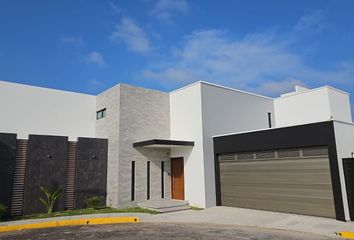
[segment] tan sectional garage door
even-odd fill
[[[231,206],[285,212],[328,217],[335,218],[335,214],[327,148],[311,148],[307,149],[296,149],[276,151],[219,155],[220,165],[221,198],[223,206]]]

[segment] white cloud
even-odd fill
[[[144,31],[130,18],[123,18],[120,23],[116,25],[115,31],[112,33],[110,37],[112,41],[118,42],[122,42],[126,44],[129,50],[134,51],[140,53],[147,53],[151,51],[151,48],[149,40]]]
[[[112,9],[113,13],[118,14],[122,13],[123,9],[120,7],[114,2],[110,1],[109,4],[110,8]]]
[[[173,53],[166,56],[161,62],[142,71],[140,77],[148,81],[155,81],[167,87],[171,88],[183,85],[200,79],[243,89],[256,91],[260,93],[275,96],[287,91],[295,85],[293,84],[316,86],[333,82],[350,82],[354,77],[353,65],[349,63],[342,63],[330,69],[325,70],[307,66],[302,56],[295,51],[292,51],[292,41],[288,41],[282,37],[278,37],[273,31],[254,34],[250,34],[240,39],[236,39],[229,36],[227,32],[216,30],[205,30],[203,31],[196,31],[185,37],[181,43],[173,48]]]
[[[106,65],[103,55],[101,53],[94,51],[90,53],[86,56],[86,59],[85,57],[87,63],[90,63],[95,64],[100,67],[102,67],[106,66]]]
[[[64,43],[66,43],[71,44],[75,46],[80,47],[85,45],[85,43],[82,37],[80,36],[64,36],[66,37],[62,37],[61,41]]]
[[[165,82],[166,81],[171,82],[169,81],[185,82],[189,82],[191,78],[192,80],[194,77],[193,73],[187,71],[182,69],[175,69],[172,67],[165,70],[159,72],[155,72],[150,70],[145,70],[143,73],[144,78],[151,79],[155,79],[161,82]]]
[[[296,85],[305,87],[306,85],[305,83],[299,80],[295,79],[285,79],[287,80],[279,81],[269,81],[260,83],[260,85],[255,88],[250,88],[246,90],[248,90],[257,93],[264,94],[268,96],[279,96],[279,95],[284,93],[293,92],[295,88]]]
[[[173,15],[177,14],[175,13],[180,13],[185,14],[188,12],[189,8],[187,1],[183,0],[157,0],[151,12],[152,15],[157,18],[168,23],[170,23],[172,20]]]
[[[303,32],[305,31],[310,33],[314,33],[322,30],[326,27],[325,26],[324,22],[325,14],[324,10],[319,10],[313,11],[309,11],[307,14],[303,15],[294,27],[294,31],[297,32]]]

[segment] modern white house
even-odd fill
[[[82,138],[108,139],[106,176],[105,183],[107,205],[115,207],[133,206],[147,200],[170,199],[186,200],[192,206],[204,208],[220,205],[329,217],[344,221],[354,219],[354,165],[354,129],[348,93],[328,86],[312,89],[296,86],[294,92],[283,94],[277,98],[271,98],[206,82],[200,81],[168,93],[124,84],[119,84],[95,96],[0,81],[0,133],[16,133],[17,139],[28,139],[32,135],[44,135],[67,136],[70,143]]]

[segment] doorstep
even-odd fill
[[[188,201],[179,200],[165,199],[160,199],[158,200],[149,200],[142,202],[138,203],[138,206],[144,208],[159,212],[160,213],[174,212],[177,211],[190,210],[190,209]]]

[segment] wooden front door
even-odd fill
[[[171,183],[172,195],[172,199],[184,200],[184,162],[183,158],[172,158],[171,161]]]

